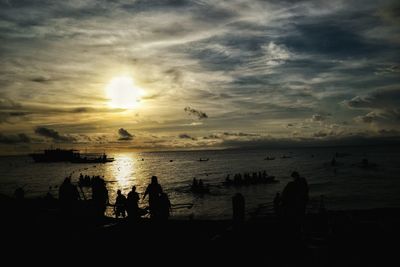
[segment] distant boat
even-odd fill
[[[204,159],[200,158],[199,161],[208,161],[209,159],[210,158],[206,158]]]
[[[78,150],[70,149],[62,149],[56,148],[58,149],[49,149],[45,150],[41,153],[32,153],[28,155],[36,162],[48,163],[55,162],[60,162],[83,163],[103,163],[115,161],[113,158],[108,158],[106,154],[98,155],[95,154],[84,156],[81,155]]]
[[[80,156],[79,152],[76,151],[78,150],[68,149],[69,150],[63,149],[48,149],[46,150],[45,150],[41,153],[32,153],[28,155],[36,162],[69,162],[76,158]]]
[[[269,157],[264,158],[264,160],[275,160],[275,157],[271,157],[267,156]]]
[[[284,159],[293,158],[290,156],[284,155],[280,158]]]

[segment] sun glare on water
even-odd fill
[[[120,76],[112,79],[109,83],[106,88],[106,94],[109,101],[109,106],[113,108],[117,108],[130,109],[136,108],[139,104],[140,98],[143,94],[143,90],[135,85],[134,81],[131,77],[127,76]]]

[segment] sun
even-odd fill
[[[134,81],[131,77],[127,76],[119,76],[113,78],[108,84],[106,88],[106,94],[109,101],[108,105],[113,108],[134,109],[139,105],[140,99],[143,94],[143,90],[135,85]]]

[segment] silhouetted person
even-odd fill
[[[120,215],[121,216],[124,218],[125,218],[126,204],[126,198],[121,192],[121,190],[118,190],[117,192],[117,196],[115,204],[115,214],[117,219]]]
[[[150,214],[152,218],[157,217],[157,215],[159,200],[160,196],[163,191],[161,186],[158,182],[158,180],[156,176],[152,176],[151,181],[151,182],[147,187],[144,194],[143,198],[144,200],[148,194],[149,196],[149,204]]]
[[[131,191],[128,193],[126,205],[127,212],[130,219],[136,219],[140,216],[138,203],[139,199],[139,195],[136,191],[136,186],[133,186]]]
[[[204,184],[201,178],[198,183],[198,187],[201,189],[203,189]]]
[[[71,214],[74,206],[79,199],[79,193],[77,190],[76,186],[72,185],[70,177],[66,177],[63,182],[59,188],[59,200],[60,204],[61,212],[65,214]]]
[[[336,166],[336,159],[334,158],[332,158],[331,162],[331,166]]]
[[[300,233],[303,220],[305,213],[308,200],[308,191],[309,191],[307,182],[304,177],[301,177],[298,172],[294,171],[291,175],[294,180],[288,183],[284,189],[282,193],[282,215],[285,221],[290,228],[298,233]]]
[[[102,178],[98,177],[94,177],[93,179],[92,177],[92,198],[96,215],[100,217],[103,216],[106,209],[106,206],[109,202],[108,191],[106,187],[105,182]]]

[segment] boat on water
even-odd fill
[[[267,157],[263,159],[265,160],[275,160],[275,157],[271,157],[267,156]]]
[[[208,158],[200,158],[199,161],[208,161],[210,159]]]
[[[81,154],[78,150],[70,149],[62,149],[56,148],[58,149],[47,149],[40,153],[32,153],[28,155],[36,162],[48,163],[55,162],[60,162],[83,163],[105,163],[114,161],[114,159],[107,157],[106,153],[100,154],[89,154],[85,155]]]

